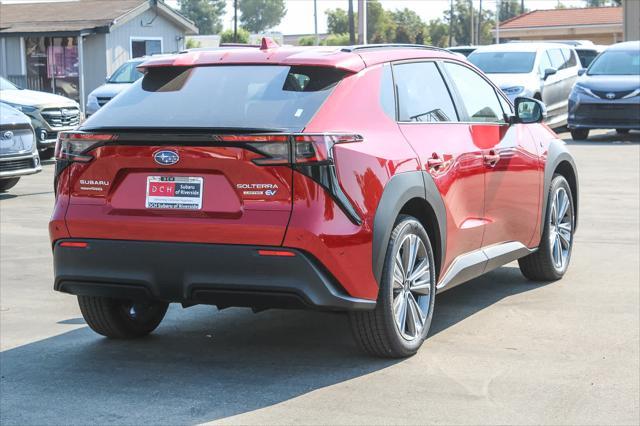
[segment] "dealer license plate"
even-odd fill
[[[151,209],[167,209],[190,210],[198,210],[202,209],[203,177],[183,177],[161,176],[147,176],[146,200],[145,207]]]

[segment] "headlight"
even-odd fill
[[[507,95],[511,95],[509,96],[520,94],[524,89],[524,87],[522,86],[516,86],[512,87],[502,88],[502,91]]]
[[[583,86],[579,84],[576,84],[574,87],[574,91],[579,94],[581,94],[596,98],[597,97],[590,89]]]
[[[627,99],[640,95],[640,89],[637,89],[632,92],[621,98],[623,99]]]
[[[35,112],[39,108],[35,107],[26,105],[13,104],[10,104],[12,107],[26,114]]]

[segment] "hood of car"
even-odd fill
[[[111,98],[115,96],[124,90],[130,87],[132,83],[125,83],[117,84],[107,83],[97,88],[91,92],[90,96],[101,97],[107,97]]]
[[[78,107],[78,104],[74,101],[65,97],[49,93],[37,91],[28,90],[6,90],[0,91],[0,101],[5,102],[10,104],[21,105],[36,107]]]
[[[592,90],[601,91],[621,92],[622,91],[632,91],[640,88],[640,80],[637,75],[587,75],[585,74],[578,79],[577,83],[582,86]]]
[[[527,73],[508,74],[506,73],[495,73],[491,74],[486,74],[496,85],[502,89],[510,88],[511,87],[522,86],[526,88],[531,89],[534,83],[533,74]]]
[[[25,124],[30,124],[31,120],[26,115],[4,103],[0,102],[0,125]]]

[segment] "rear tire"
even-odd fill
[[[39,152],[39,155],[41,160],[47,160],[51,159],[54,155],[55,151],[55,148],[47,148]]]
[[[571,131],[570,132],[573,140],[584,140],[588,139],[589,133],[589,129],[571,129]]]
[[[616,129],[616,133],[620,135],[625,135],[629,133],[631,131],[628,129]]]
[[[575,214],[574,203],[569,185],[563,176],[556,174],[553,179],[549,191],[549,195],[545,217],[544,230],[538,250],[534,253],[518,260],[520,269],[523,275],[530,280],[537,281],[553,281],[561,279],[567,270],[570,261],[574,236]]]
[[[410,216],[400,215],[396,222],[388,244],[376,308],[370,311],[354,311],[349,314],[355,339],[361,348],[370,355],[389,358],[398,358],[410,356],[416,353],[426,338],[432,321],[435,295],[435,266],[432,248],[426,231],[419,221]]]
[[[12,188],[17,184],[20,179],[19,177],[16,178],[0,179],[0,192],[5,192]]]
[[[110,338],[127,339],[145,336],[155,330],[165,316],[168,307],[168,303],[158,302],[136,302],[125,300],[102,297],[88,296],[78,296],[78,302],[83,316],[89,327],[97,333]]]

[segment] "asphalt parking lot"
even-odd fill
[[[581,187],[580,220],[571,267],[563,281],[543,285],[525,281],[514,263],[438,296],[430,338],[416,357],[399,361],[377,360],[362,356],[352,341],[346,315],[274,310],[254,314],[248,309],[222,310],[202,305],[184,310],[174,305],[155,334],[139,341],[112,341],[97,336],[84,324],[74,297],[52,291],[52,263],[46,225],[53,205],[52,179],[53,165],[50,161],[41,174],[24,178],[13,190],[0,196],[0,424],[189,424],[210,422],[236,424],[391,424],[640,424],[640,132],[620,138],[613,133],[599,132],[590,141],[569,143],[578,163]]]

